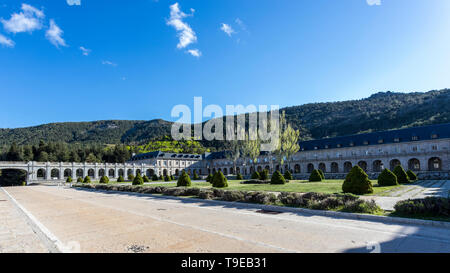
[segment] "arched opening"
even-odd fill
[[[332,162],[331,165],[331,172],[333,173],[337,173],[339,172],[339,168],[338,163],[334,162]]]
[[[118,172],[118,176],[120,176],[124,177],[124,170],[123,169],[119,169]]]
[[[151,178],[154,174],[154,170],[152,169],[148,169],[146,172],[147,177]]]
[[[138,175],[142,175],[141,169],[137,169],[136,172],[136,177]]]
[[[344,172],[347,173],[351,171],[352,167],[353,167],[351,162],[345,162],[344,165]]]
[[[46,171],[43,169],[38,169],[37,172],[37,179],[42,179],[42,180],[46,178]]]
[[[94,169],[89,169],[88,172],[88,176],[92,178],[94,178],[95,177],[95,173]]]
[[[366,173],[367,171],[367,162],[365,161],[359,161],[358,164],[358,166],[364,170]]]
[[[420,162],[417,158],[413,158],[408,161],[408,169],[414,171],[420,171]]]
[[[187,169],[189,170],[187,172],[190,177],[191,175],[191,169]],[[220,168],[219,171],[221,170]]]
[[[76,178],[80,177],[84,177],[84,173],[83,169],[77,169],[76,172]]]
[[[428,162],[428,167],[429,171],[441,171],[442,169],[442,161],[441,159],[437,157],[432,157],[434,158],[430,158]]]
[[[60,171],[57,169],[52,169],[51,172],[51,179],[60,179]]]
[[[198,169],[198,174],[201,175],[202,175],[202,170],[200,169]]]
[[[168,171],[169,170],[165,169],[163,171],[163,176],[167,176],[168,175]],[[187,173],[190,174],[190,171]]]
[[[179,169],[176,169],[175,171],[175,175],[178,176],[179,176]]]
[[[382,161],[381,160],[377,160],[373,162],[373,172],[382,172],[384,168],[384,165]]]
[[[319,165],[319,169],[323,172],[325,173],[326,171],[326,167],[325,163],[320,163]]]
[[[310,162],[307,166],[307,171],[308,173],[312,173],[314,169],[314,165],[311,163]]]
[[[228,169],[226,168],[224,168],[224,175],[228,175]]]
[[[393,170],[396,168],[394,167],[401,165],[401,163],[398,159],[394,159],[390,161],[390,169]]]
[[[238,166],[236,169],[236,173],[238,174],[242,173],[240,171],[240,168]]]
[[[114,169],[110,169],[108,172],[108,176],[111,178],[114,178],[115,176],[115,170]]]
[[[64,178],[68,178],[69,176],[72,177],[73,177],[72,172],[72,170],[70,169],[65,169],[64,172]]]
[[[231,175],[234,175],[234,171],[232,167],[231,169],[230,167],[229,172]]]
[[[0,186],[18,186],[22,185],[22,183],[27,181],[27,173],[25,170],[15,169],[4,169],[0,170]]]
[[[299,164],[295,164],[294,169],[294,173],[300,173],[301,171],[300,165]]]
[[[134,177],[133,169],[128,169],[127,172],[127,176],[133,175]]]
[[[98,172],[99,177],[101,177],[105,176],[105,170],[104,169],[100,169]]]

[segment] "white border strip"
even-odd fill
[[[64,244],[49,230],[18,202],[15,198],[10,195],[9,192],[2,187],[0,187],[2,190],[19,210],[23,214],[26,216],[26,220],[30,225],[33,230],[38,236],[45,244],[48,248],[51,253],[65,253],[64,248],[65,250]]]

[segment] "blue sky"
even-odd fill
[[[170,116],[172,107],[177,104],[193,105],[193,96],[203,96],[203,104],[244,104],[277,104],[283,107],[313,102],[336,101],[367,97],[376,92],[389,90],[401,92],[425,91],[450,87],[449,67],[450,59],[450,1],[446,0],[221,0],[135,0],[131,1],[117,0],[28,0],[24,1],[0,0],[0,128],[14,128],[53,122],[116,119],[147,120],[158,118],[173,120]]]

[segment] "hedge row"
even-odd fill
[[[241,202],[261,204],[281,204],[292,207],[299,207],[320,210],[333,210],[350,212],[376,214],[382,210],[372,201],[365,201],[354,195],[350,194],[334,194],[312,193],[295,193],[281,192],[278,196],[273,193],[262,192],[237,191],[218,189],[206,189],[183,187],[172,188],[166,187],[154,187],[123,185],[93,184],[76,184],[75,187],[112,191],[136,192],[146,194],[162,194],[172,196],[195,196],[202,199],[209,199],[236,202]]]
[[[399,202],[394,206],[395,210],[395,213],[406,216],[412,216],[435,217],[450,217],[450,198],[428,197],[424,199],[405,200]]]

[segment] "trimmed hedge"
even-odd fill
[[[73,181],[72,177],[70,176],[69,176],[66,181],[68,183],[72,183]]]
[[[401,184],[405,184],[410,182],[407,174],[401,165],[397,165],[394,169],[393,173],[397,176],[398,183]]]
[[[128,180],[130,181],[134,181],[135,177],[133,174],[129,174],[128,176]]]
[[[150,182],[150,180],[147,175],[144,175],[143,177],[143,181],[146,182]]]
[[[243,178],[242,174],[238,173],[236,177],[237,180],[243,180]]]
[[[286,170],[285,174],[284,172],[284,178],[287,180],[293,180],[293,177],[290,171],[289,170]]]
[[[284,177],[281,173],[280,171],[276,171],[272,176],[271,180],[271,184],[285,184],[286,182],[286,181]]]
[[[256,171],[251,175],[251,179],[255,179],[260,180],[261,178],[260,174]]]
[[[314,169],[311,173],[309,178],[309,182],[321,182],[323,178],[322,177],[319,170]]]
[[[373,191],[372,184],[367,175],[362,168],[358,166],[354,166],[351,170],[347,175],[342,187],[343,192],[346,193],[351,193],[360,195],[364,194],[373,193]]]
[[[117,182],[125,182],[125,181],[123,177],[124,176],[119,176],[119,179],[118,177]]]
[[[188,174],[183,170],[179,178],[178,179],[177,183],[177,187],[190,187],[191,185],[191,180]]]
[[[320,169],[318,169],[318,171],[323,181],[324,179],[325,181],[325,176],[323,171]]]
[[[159,180],[157,175],[155,174],[153,175],[152,176],[152,181],[158,181]]]
[[[136,177],[133,180],[132,185],[143,185],[144,183],[144,181],[141,175],[138,173]]]
[[[215,173],[212,179],[212,186],[216,188],[221,188],[228,187],[228,183],[227,179],[221,171]]]
[[[419,179],[418,178],[417,176],[413,171],[409,170],[407,172],[408,177],[411,181],[415,181]]]
[[[83,181],[83,183],[91,183],[91,178],[88,176],[86,176]]]
[[[442,217],[450,217],[450,198],[428,197],[424,199],[404,200],[399,202],[394,206],[396,214],[407,216]]]
[[[108,184],[109,182],[109,178],[105,176],[102,176],[99,182],[99,183],[104,184]]]
[[[196,180],[200,180],[200,178],[198,174],[196,174],[198,173],[194,171],[193,175],[193,179]]]
[[[213,175],[211,174],[209,174],[206,179],[206,182],[212,183],[212,181]]]
[[[259,173],[260,175],[260,179],[263,180],[269,180],[269,171],[266,169],[263,170],[263,171]]]
[[[389,169],[385,168],[378,177],[378,185],[381,186],[393,186],[398,185],[398,183],[397,176],[392,172]]]
[[[83,183],[84,182],[83,178],[79,177],[77,179],[77,183]]]

